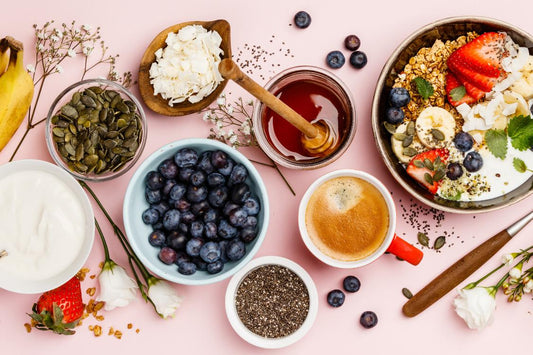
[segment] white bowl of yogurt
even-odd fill
[[[0,251],[5,250],[4,256],[0,257],[0,288],[13,292],[29,294],[34,293],[41,293],[59,286],[66,282],[82,268],[92,248],[94,237],[94,214],[88,198],[83,189],[72,176],[57,166],[47,162],[36,160],[22,160],[0,165]]]

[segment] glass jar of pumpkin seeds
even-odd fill
[[[65,89],[55,100],[48,113],[46,124],[46,139],[48,148],[52,157],[56,164],[62,167],[77,178],[90,181],[99,181],[111,179],[124,173],[137,161],[143,150],[147,134],[145,114],[138,100],[124,87],[114,82],[102,79],[91,79],[78,82]]]

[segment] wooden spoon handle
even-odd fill
[[[443,272],[409,300],[402,308],[403,313],[409,317],[414,317],[434,303],[463,281],[481,266],[510,240],[512,237],[506,229],[492,237],[467,254]]]
[[[225,79],[229,79],[234,81],[267,106],[289,122],[305,135],[309,138],[314,138],[319,134],[318,129],[287,105],[275,96],[269,92],[241,71],[237,64],[228,58],[224,58],[219,65],[219,70],[221,74]]]

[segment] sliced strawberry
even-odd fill
[[[464,85],[458,79],[452,72],[448,72],[446,76],[446,90],[447,98],[450,104],[455,107],[461,104],[465,103],[470,105],[478,101],[473,97],[469,95],[468,91],[466,91],[463,97],[457,100],[452,99],[451,91]]]
[[[470,42],[461,47],[451,54],[448,60],[448,64],[453,63],[458,66],[465,67],[470,70],[489,77],[497,78],[502,75],[502,59],[509,55],[508,51],[505,49],[505,45],[507,34],[500,32],[486,32],[476,38]]]
[[[464,63],[453,61],[448,61],[448,66],[449,70],[453,72],[456,76],[460,76],[465,82],[467,82],[483,91],[487,92],[491,91],[493,86],[500,80],[499,77],[491,77],[470,69]]]
[[[414,157],[408,165],[406,170],[409,175],[422,185],[427,188],[430,193],[435,194],[439,187],[441,179],[444,177],[445,171],[445,164],[449,156],[449,153],[447,149],[439,148],[420,153]]]
[[[465,88],[468,95],[472,97],[475,101],[477,101],[484,97],[484,96],[487,92],[484,91],[480,89],[466,80],[460,75],[454,74],[459,82],[461,82]]]

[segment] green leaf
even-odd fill
[[[450,96],[453,101],[458,101],[462,99],[466,94],[466,89],[464,86],[460,86],[455,88],[450,91]]]
[[[521,151],[529,149],[533,146],[533,119],[529,116],[524,116],[520,115],[512,118],[509,122],[507,130],[508,134],[511,139],[511,145],[515,148]]]
[[[521,173],[522,173],[526,172],[527,168],[527,167],[524,161],[519,158],[516,158],[516,156],[513,160],[513,165],[516,170]]]
[[[433,95],[434,91],[434,89],[431,83],[425,79],[421,77],[416,77],[413,81],[416,86],[418,92],[424,100],[426,100],[431,96]]]
[[[494,156],[503,160],[506,156],[507,152],[507,136],[504,130],[491,129],[486,132],[485,136],[485,140],[487,144],[488,149]]]

